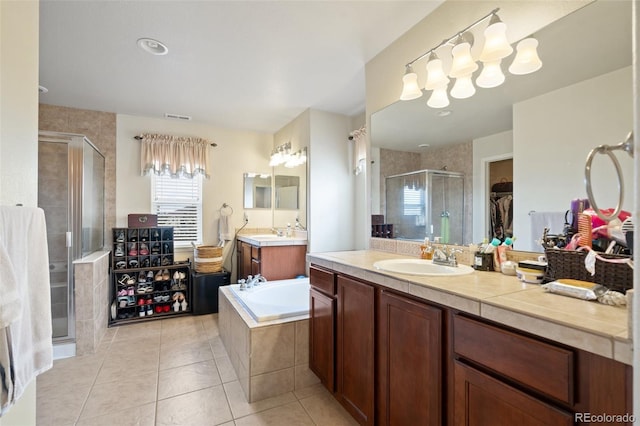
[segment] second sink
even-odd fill
[[[375,262],[373,266],[377,269],[389,272],[412,275],[433,276],[454,276],[465,275],[473,273],[474,269],[466,265],[459,265],[456,267],[434,264],[431,260],[409,258],[407,259],[392,259]]]

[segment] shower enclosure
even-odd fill
[[[75,337],[75,307],[74,298],[73,261],[104,247],[104,197],[105,163],[104,157],[94,145],[83,135],[49,132],[39,132],[38,164],[38,204],[45,212],[47,228],[47,238],[50,266],[51,305],[54,343],[74,342]]]
[[[427,169],[386,177],[385,184],[386,223],[393,224],[394,238],[413,240],[423,240],[426,236],[432,240],[439,238],[441,243],[462,244],[464,233],[463,225],[464,213],[464,176],[460,173]]]

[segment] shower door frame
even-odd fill
[[[93,143],[83,135],[68,133],[44,131],[39,131],[38,143],[56,143],[67,144],[67,160],[68,170],[67,177],[68,207],[66,240],[67,256],[67,335],[53,338],[54,343],[61,343],[69,341],[75,341],[76,335],[76,326],[75,322],[76,316],[75,283],[73,265],[74,261],[82,257],[82,217],[83,195],[83,155],[85,142],[96,150],[100,155],[105,157]]]

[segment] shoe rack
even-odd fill
[[[174,263],[173,227],[152,227],[150,228],[113,228],[112,302],[110,320],[110,325],[115,324],[160,318],[191,313],[190,298],[191,298],[190,283],[191,268],[188,262]]]

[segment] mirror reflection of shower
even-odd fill
[[[105,209],[105,158],[93,144],[83,135],[49,132],[39,132],[38,165],[38,204],[45,212],[50,265],[50,277],[53,335],[54,343],[74,342],[76,333],[73,270],[72,262],[104,247]]]

